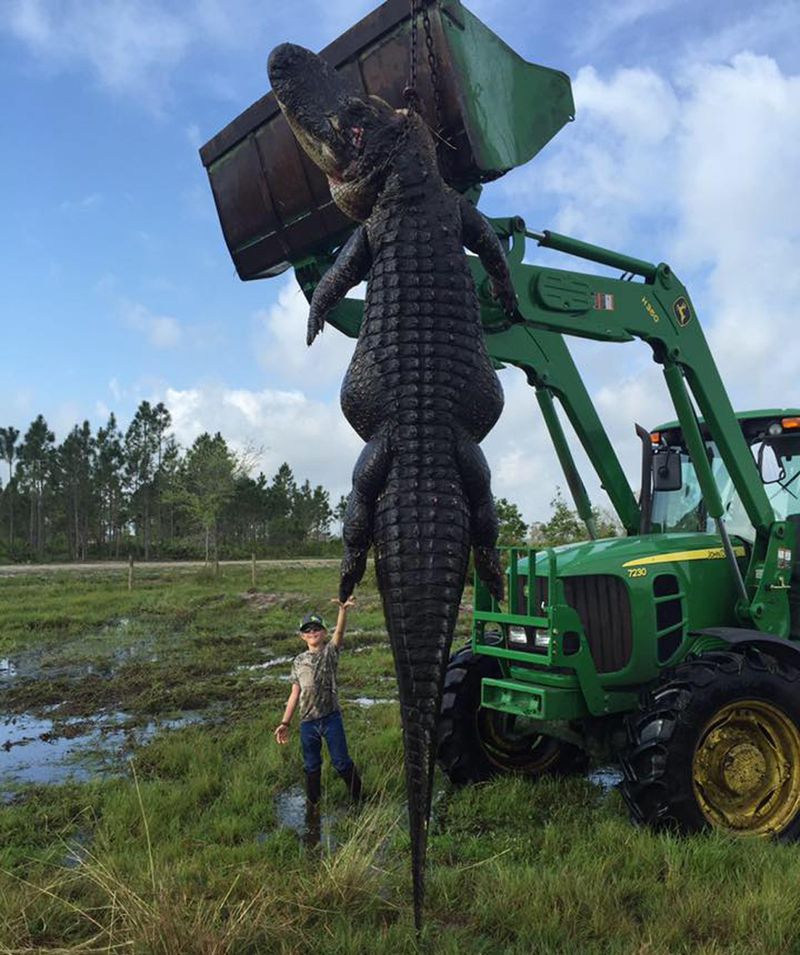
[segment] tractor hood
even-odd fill
[[[650,573],[656,573],[659,567],[690,562],[723,561],[725,557],[720,538],[715,535],[698,533],[670,533],[666,534],[612,538],[559,546],[555,548],[558,576],[572,576],[596,574],[611,574],[624,577],[634,576],[629,572],[634,568],[647,568]],[[545,577],[548,572],[548,551],[539,551],[536,556],[536,575]],[[737,557],[745,557],[745,548],[738,539],[733,539],[734,551]],[[527,561],[520,561],[519,572],[527,573]]]

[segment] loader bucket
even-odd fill
[[[455,148],[448,149],[447,176],[459,191],[493,179],[531,159],[575,114],[569,78],[562,72],[526,62],[456,0],[433,0],[427,5],[441,94],[442,134]],[[247,280],[275,275],[307,257],[327,253],[341,243],[354,225],[332,202],[325,177],[299,147],[271,92],[250,106],[201,148],[200,155],[209,177],[225,240],[240,278]],[[409,80],[410,28],[409,0],[388,0],[324,49],[320,54],[366,93],[378,95],[397,108],[404,107],[403,91]],[[417,87],[423,115],[434,130],[438,126],[421,16],[418,23]]]

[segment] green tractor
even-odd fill
[[[703,451],[700,468],[696,468],[681,423],[664,424],[646,436],[649,446],[641,493],[643,533],[564,546],[537,553],[525,548],[509,548],[508,609],[497,606],[477,579],[472,644],[454,655],[446,674],[438,761],[454,784],[476,783],[507,772],[532,777],[583,771],[590,747],[604,741],[623,767],[621,790],[635,821],[693,831],[712,824],[736,833],[794,838],[800,827],[800,654],[799,582],[791,543],[800,507],[800,409],[755,412],[736,416],[752,463],[774,516],[766,531],[779,543],[774,558],[754,561],[759,537],[709,427],[698,421]],[[710,470],[724,510],[723,536],[707,506],[698,470]],[[781,596],[782,610],[744,597],[746,592]],[[765,572],[772,582],[762,587]]]
[[[590,541],[537,552],[523,547],[508,550],[508,599],[500,607],[476,579],[472,645],[454,655],[446,675],[439,749],[440,766],[455,784],[477,782],[506,771],[537,777],[581,770],[593,743],[604,741],[619,759],[624,775],[621,790],[635,821],[693,831],[709,824],[742,834],[795,836],[800,830],[800,580],[796,532],[800,511],[800,409],[734,413],[687,291],[667,264],[655,265],[552,233],[528,233],[520,220],[496,220],[497,233],[507,238],[523,323],[504,328],[486,321],[487,343],[496,361],[523,369],[536,397]],[[645,341],[661,369],[678,418],[651,431],[636,426],[642,445],[641,488],[634,496],[566,346],[565,334],[611,342]],[[558,399],[610,499],[627,536],[597,541],[590,502],[556,411]],[[526,234],[543,246],[623,270],[623,279],[549,269],[522,262]]]
[[[508,599],[500,607],[477,581],[471,646],[454,654],[446,679],[438,756],[445,773],[459,785],[508,771],[534,776],[580,770],[591,742],[598,738],[614,743],[624,772],[623,794],[637,821],[692,830],[710,824],[740,833],[794,837],[800,826],[800,584],[796,530],[800,499],[800,410],[734,413],[686,289],[667,264],[654,264],[551,232],[530,232],[519,217],[491,220],[505,247],[520,305],[514,322],[501,313],[478,259],[471,260],[488,348],[498,367],[519,367],[533,388],[576,506],[592,540],[541,552],[515,547],[508,552]],[[440,135],[450,184],[477,203],[483,185],[533,157],[575,115],[570,84],[564,73],[524,61],[456,0],[433,0],[423,6],[426,54],[415,88],[421,111]],[[331,201],[326,180],[298,146],[271,92],[253,104],[201,148],[226,242],[241,279],[269,278],[291,267],[308,298],[354,227]],[[638,495],[631,489],[564,341],[568,335],[612,343],[645,342],[662,371],[678,420],[651,431],[637,428],[642,444],[642,479]],[[410,6],[405,0],[388,0],[321,52],[328,62],[395,106],[403,105],[413,31]],[[556,409],[559,403],[606,491],[627,536],[597,541],[592,508]],[[526,239],[593,264],[587,273],[530,265],[524,261]],[[364,303],[350,298],[339,305],[328,321],[348,336],[358,335]],[[599,265],[623,276],[597,274]]]

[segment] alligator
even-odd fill
[[[360,281],[367,279],[363,324],[340,392],[344,416],[366,443],[356,464],[343,527],[344,550],[339,599],[346,600],[363,575],[371,545],[399,686],[412,857],[415,927],[422,923],[425,860],[442,685],[472,546],[476,570],[498,601],[503,597],[503,575],[495,546],[498,529],[487,462],[478,445],[497,421],[504,403],[501,386],[485,347],[476,292],[463,247],[477,253],[491,278],[495,296],[507,313],[515,314],[516,298],[502,246],[485,217],[443,180],[438,168],[434,138],[416,109],[398,109],[355,88],[316,54],[288,42],[272,51],[267,69],[274,94],[300,145],[327,177],[334,202],[358,224],[313,292],[306,335],[309,346],[323,329],[328,312]]]

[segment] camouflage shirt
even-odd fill
[[[338,665],[339,649],[329,641],[320,652],[306,651],[298,655],[293,661],[291,673],[291,682],[300,686],[299,709],[301,721],[318,719],[339,710],[336,680],[336,673]]]

